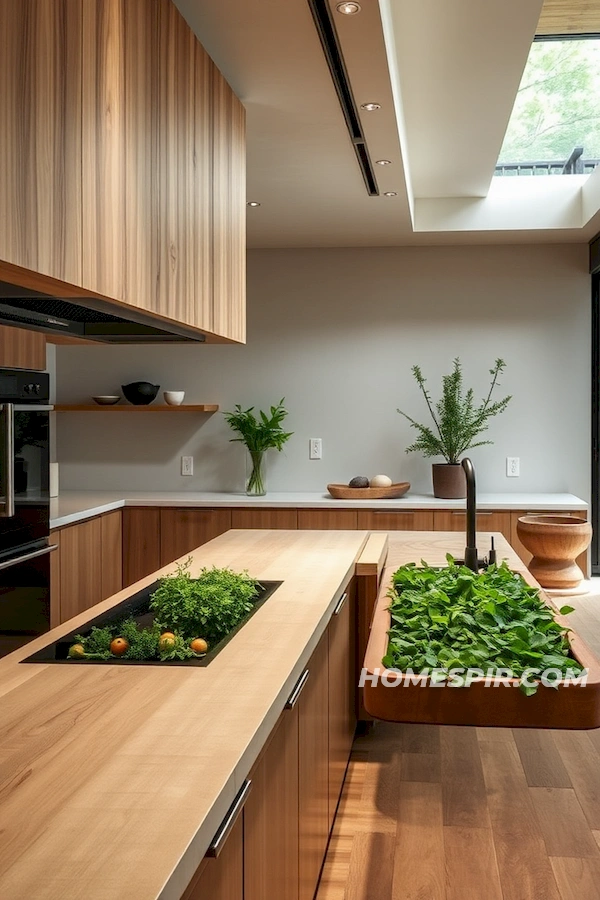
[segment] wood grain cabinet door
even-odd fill
[[[511,531],[511,518],[510,511],[478,511],[476,527],[478,532],[499,532],[510,541]],[[466,532],[466,511],[460,510],[434,510],[434,531],[447,531]],[[489,547],[477,546],[481,556],[488,552]]]
[[[50,0],[43,2],[0,0],[0,34],[2,38],[2,52],[0,56],[0,203],[0,260],[77,285],[81,284],[82,233],[81,83],[82,79],[82,1],[76,0]]]
[[[357,681],[355,645],[356,637],[356,608],[355,585],[353,580],[346,589],[346,599],[339,602],[328,628],[329,728],[329,827],[331,828],[342,787],[355,733],[356,721],[356,685]]]
[[[220,854],[217,858],[206,858],[202,863],[187,889],[182,896],[182,900],[244,900],[244,875],[243,868],[244,846],[243,817],[240,815],[226,841]]]
[[[235,529],[297,529],[297,513],[296,509],[233,509],[231,512],[231,527]]]
[[[101,517],[102,562],[101,589],[102,599],[106,599],[121,590],[123,586],[122,545],[122,510],[117,510],[106,514]]]
[[[231,509],[185,509],[165,508],[160,510],[160,526],[161,566],[166,565],[230,529],[231,525]]]
[[[42,333],[9,326],[0,326],[0,367],[42,370],[46,369],[46,336]]]
[[[299,721],[299,900],[313,900],[327,844],[329,831],[329,746],[328,708],[329,702],[328,633],[324,634],[308,663],[309,676],[298,701]]]
[[[353,530],[357,528],[357,510],[347,509],[298,509],[298,528],[310,530]]]
[[[358,510],[358,530],[383,530],[387,531],[400,530],[433,531],[433,512],[429,510]]]
[[[102,600],[102,527],[100,517],[60,529],[60,606],[60,618],[62,623]]]
[[[299,874],[298,851],[298,707],[283,712],[267,745],[249,776],[252,782],[252,787],[244,808],[244,900],[298,900],[298,878]]]
[[[123,511],[123,588],[130,585],[161,567],[160,512],[159,508],[127,507]]]

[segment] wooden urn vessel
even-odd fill
[[[528,565],[530,572],[543,588],[554,590],[566,590],[577,588],[584,579],[584,574],[576,562],[576,558],[589,547],[592,535],[592,526],[585,520],[574,516],[544,515],[527,515],[519,518],[517,524],[517,535],[522,544],[534,556]]]

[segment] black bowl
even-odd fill
[[[121,386],[124,395],[127,400],[134,405],[149,405],[156,397],[161,385],[154,385],[148,382],[140,381]]]

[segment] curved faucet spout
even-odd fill
[[[467,485],[466,520],[466,537],[465,560],[464,564],[473,571],[478,572],[478,554],[476,544],[476,485],[474,468],[469,458],[464,458],[461,463],[465,473]]]

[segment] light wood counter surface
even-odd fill
[[[359,531],[230,531],[194,551],[192,571],[214,565],[249,571],[256,578],[285,582],[207,668],[21,664],[19,660],[90,619],[90,610],[0,661],[0,897],[6,900],[61,900],[65,897],[87,900],[176,900],[186,888],[222,819],[282,711],[285,701],[323,632],[369,535]],[[93,608],[94,615],[110,607],[156,579],[153,574]],[[174,571],[173,563],[160,572]]]

